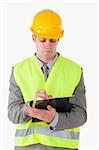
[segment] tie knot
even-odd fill
[[[43,64],[42,68],[46,69],[50,69],[49,68],[46,64]]]

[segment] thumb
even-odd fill
[[[51,106],[52,105],[47,105],[47,109],[52,112],[56,111],[54,110],[56,109]]]

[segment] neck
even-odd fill
[[[57,53],[53,56],[54,57],[48,58],[41,57],[37,54],[36,53],[37,58],[41,61],[46,64],[50,63],[55,57]]]

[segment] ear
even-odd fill
[[[34,41],[35,41],[36,36],[34,35],[32,35],[33,42]]]

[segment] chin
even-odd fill
[[[48,51],[44,52],[45,56],[52,56],[52,53]]]

